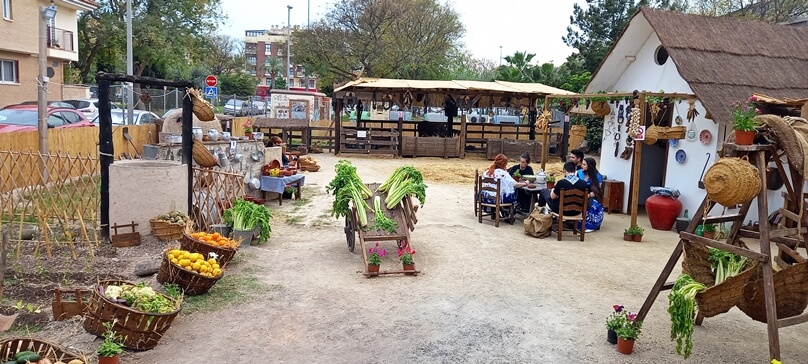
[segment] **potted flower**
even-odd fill
[[[513,180],[519,181],[521,178],[521,174],[519,169],[517,168],[513,174],[512,177],[515,179]]]
[[[399,247],[398,254],[399,258],[402,263],[403,270],[408,271],[415,271],[415,265],[413,260],[413,256],[416,252],[407,244],[403,249]],[[410,272],[404,274],[408,275],[413,275],[414,273]]]
[[[250,120],[248,120],[242,125],[243,127],[245,136],[249,137],[248,138],[248,139],[253,140],[252,131],[253,131],[252,124]]]
[[[556,178],[554,174],[550,174],[545,177],[546,187],[550,189],[554,188]]]
[[[624,234],[623,239],[625,241],[633,241],[633,237],[631,231],[632,231],[631,228],[628,228],[624,230]]]
[[[254,234],[258,237],[257,243],[265,242],[270,238],[271,232],[270,220],[272,216],[270,212],[264,205],[260,205],[243,199],[236,199],[231,208],[224,211],[223,218],[225,224],[232,227],[233,233],[233,238],[242,244],[251,242]]]
[[[386,249],[380,248],[378,241],[375,246],[368,249],[367,269],[369,273],[378,273],[381,262],[382,257],[386,256],[387,252]]]
[[[617,351],[626,355],[630,355],[633,351],[635,341],[641,333],[642,321],[636,319],[636,314],[632,313],[628,313],[622,326],[621,326],[615,330],[618,338],[617,343]]]
[[[733,105],[732,115],[733,119],[733,128],[735,131],[735,142],[739,145],[749,145],[753,144],[756,133],[756,129],[759,125],[755,118],[761,111],[755,107],[754,103],[758,99],[753,95],[744,102],[735,102]]]
[[[716,224],[704,224],[702,227],[702,235],[704,238],[711,239],[715,239],[716,232],[717,228]]]
[[[99,364],[118,364],[120,355],[123,351],[121,343],[124,340],[112,330],[115,321],[111,322],[106,322],[103,324],[107,331],[103,335],[103,339],[104,339],[97,350]]]
[[[617,337],[616,330],[623,326],[627,318],[627,312],[622,305],[614,305],[613,308],[614,311],[608,316],[606,321],[607,333],[607,341],[612,344],[617,344]]]
[[[630,236],[631,235],[632,236],[632,240],[636,242],[638,242],[642,241],[642,237],[644,233],[644,229],[640,226],[634,225],[627,230]]]
[[[294,192],[295,193],[296,192],[296,188],[295,187],[287,186],[284,189],[284,191],[282,197],[284,199],[291,199]]]

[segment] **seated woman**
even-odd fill
[[[494,159],[493,164],[487,169],[482,172],[482,177],[489,178],[493,178],[500,181],[501,202],[504,203],[514,202],[516,200],[515,189],[527,185],[527,182],[516,182],[505,169],[509,160],[504,154],[498,154]],[[493,194],[488,191],[482,191],[482,195],[481,198],[484,203],[495,203]],[[488,183],[483,185],[483,187],[487,187],[496,188],[496,185]]]
[[[280,137],[276,136],[272,136],[269,140],[267,147],[281,147],[285,144]],[[289,165],[290,161],[288,155],[287,157],[286,153],[282,153],[282,165],[285,166]]]
[[[518,170],[519,176],[534,175],[533,169],[529,164],[531,159],[529,153],[525,152],[520,158],[519,164],[511,167],[507,172],[513,177]],[[517,208],[523,212],[529,212],[530,209],[531,195],[523,191],[517,191],[516,196],[518,206]],[[515,181],[519,178],[514,177]]]
[[[596,161],[590,157],[585,157],[582,163],[582,169],[577,172],[579,179],[586,181],[589,192],[588,208],[586,219],[586,232],[592,232],[600,229],[603,219],[603,207],[601,203],[603,195],[601,188],[603,180],[603,176],[598,171],[596,167]]]

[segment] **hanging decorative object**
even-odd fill
[[[628,135],[632,137],[636,136],[639,132],[641,120],[641,114],[640,109],[638,104],[640,100],[634,100],[635,104],[631,111],[629,123],[628,128]]]
[[[551,114],[549,110],[544,110],[540,115],[538,118],[537,123],[537,129],[545,131],[549,128],[549,124],[551,120]]]

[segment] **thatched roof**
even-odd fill
[[[262,128],[271,128],[294,129],[303,129],[308,128],[309,124],[308,120],[302,119],[281,119],[275,118],[257,117],[253,123],[254,126]]]
[[[755,93],[762,93],[778,99],[798,99],[808,97],[808,28],[788,26],[729,17],[711,17],[643,8],[636,16],[644,16],[675,63],[680,74],[717,122],[731,123],[732,102],[743,100]]]
[[[335,94],[353,90],[376,90],[405,92],[409,90],[432,91],[452,91],[459,94],[477,94],[486,93],[496,94],[531,95],[542,96],[550,94],[573,94],[572,92],[538,83],[520,83],[500,81],[493,81],[489,82],[481,81],[449,80],[414,80],[371,78],[361,78],[350,82],[335,89]]]

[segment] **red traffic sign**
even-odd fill
[[[205,81],[206,85],[210,87],[214,87],[217,86],[218,82],[218,81],[217,77],[213,75],[210,75],[206,77]]]

